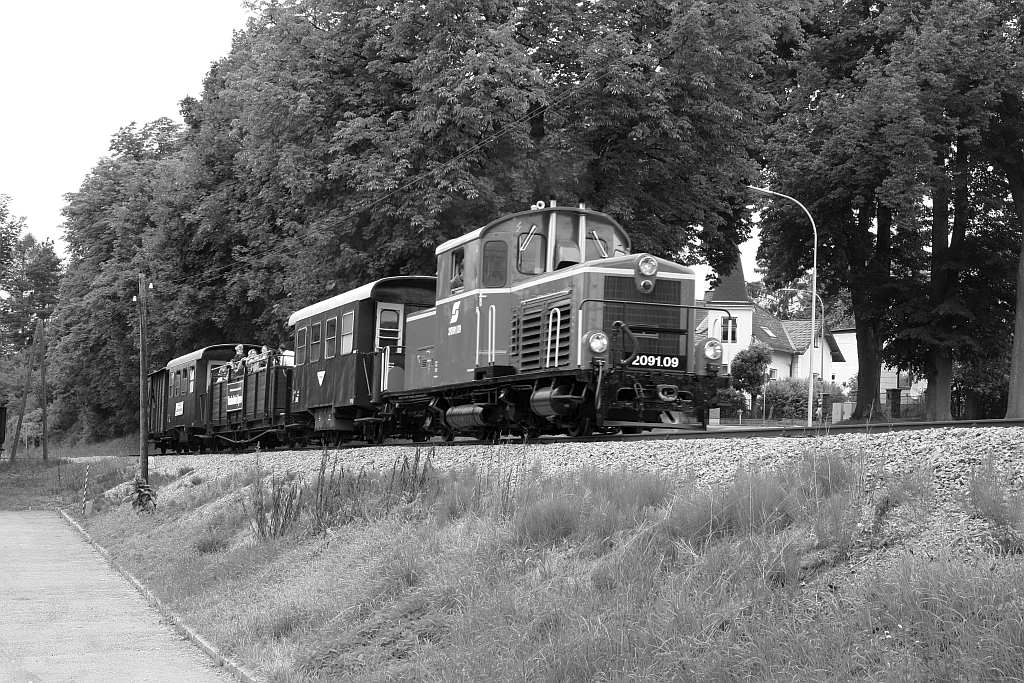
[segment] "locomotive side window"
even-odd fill
[[[317,322],[311,326],[310,337],[310,361],[315,362],[320,360],[321,340],[321,323]]]
[[[307,328],[303,327],[296,330],[295,355],[295,365],[304,365],[306,358],[306,346]]]
[[[451,259],[451,271],[450,288],[451,292],[455,293],[462,290],[464,286],[465,274],[465,256],[464,249],[460,248],[452,252]]]
[[[354,312],[350,311],[343,314],[342,318],[341,341],[341,354],[348,354],[352,352],[353,348],[354,333],[353,329],[354,321]]]
[[[489,241],[484,244],[482,262],[482,285],[486,288],[505,287],[507,277],[508,245],[503,241]]]
[[[518,251],[517,266],[520,273],[531,275],[536,275],[544,273],[547,251],[545,235],[540,234],[538,227],[534,224],[528,232],[518,236]]]
[[[337,343],[337,317],[331,317],[326,322],[325,358],[332,358],[336,355]]]

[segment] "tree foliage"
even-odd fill
[[[540,199],[586,204],[620,219],[641,250],[721,266],[732,262],[748,230],[748,211],[737,188],[755,176],[775,98],[768,87],[778,39],[797,32],[799,6],[780,8],[765,0],[724,3],[613,0],[607,3],[434,0],[418,4],[353,0],[267,0],[207,74],[201,95],[181,100],[182,126],[167,119],[124,126],[112,137],[110,153],[68,198],[65,226],[70,257],[58,309],[58,394],[86,436],[101,436],[134,428],[138,354],[136,313],[131,300],[141,271],[155,284],[148,295],[151,367],[205,344],[227,341],[287,342],[286,318],[292,310],[382,276],[432,272],[436,245]]]

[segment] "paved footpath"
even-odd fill
[[[108,682],[227,683],[235,681],[224,669],[217,669],[205,654],[177,633],[122,576],[111,569],[98,552],[54,511],[0,512],[0,683],[81,683]]]

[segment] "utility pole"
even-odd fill
[[[140,411],[140,419],[139,423],[140,433],[140,460],[139,465],[141,478],[148,484],[148,389],[147,385],[148,375],[148,356],[146,306],[146,277],[144,273],[139,273],[139,292],[137,297],[140,335],[140,387],[139,391]]]
[[[40,364],[41,386],[41,396],[42,418],[41,427],[42,457],[44,461],[48,460],[48,438],[47,415],[47,396],[46,375],[45,371],[46,367],[45,358],[46,349],[45,332],[45,320],[40,317],[38,325],[40,344]]]
[[[21,429],[26,408],[27,399],[31,384],[31,374],[34,362],[36,349],[42,332],[42,319],[40,318],[37,323],[27,361],[27,366],[23,385],[22,400],[17,423],[14,440],[11,451],[11,462],[15,459],[19,442]]]

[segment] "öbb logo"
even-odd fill
[[[461,333],[461,324],[457,324],[459,316],[461,301],[456,301],[453,305],[449,328],[448,329],[448,336],[452,336]]]

